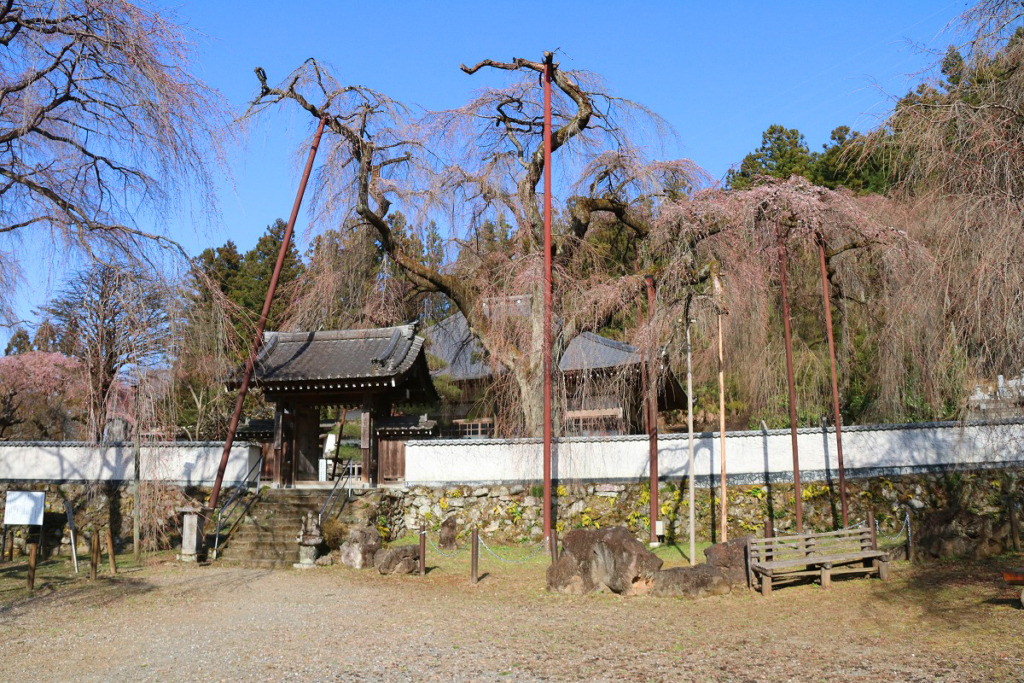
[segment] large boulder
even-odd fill
[[[417,546],[401,546],[378,550],[374,560],[374,567],[382,574],[411,574],[418,570],[419,551]]]
[[[548,590],[573,595],[584,595],[598,588],[591,570],[592,557],[580,557],[575,554],[563,551],[560,557],[547,569],[546,580]]]
[[[562,556],[547,571],[547,590],[573,594],[585,594],[603,586],[618,594],[632,595],[644,592],[649,589],[663,562],[638,541],[623,526],[599,530],[579,529],[569,532],[563,540]]]
[[[445,519],[440,526],[439,541],[439,546],[442,550],[449,551],[453,551],[457,549],[456,541],[457,533],[457,528],[456,517],[453,515]]]
[[[946,509],[936,511],[925,516],[916,530],[916,544],[923,552],[918,554],[923,558],[957,557],[974,560],[981,560],[1006,552],[1010,545],[1010,526],[1008,521],[974,513],[963,509]]]
[[[727,582],[731,585],[747,584],[746,546],[748,535],[710,546],[703,551],[708,565],[718,569]]]
[[[338,554],[340,562],[345,565],[356,569],[367,568],[373,565],[375,556],[381,548],[382,541],[378,530],[372,526],[352,528],[349,532],[348,537],[339,550]]]
[[[729,593],[731,589],[730,581],[720,568],[707,564],[702,564],[692,567],[675,567],[659,571],[654,578],[651,595],[661,597],[677,597],[698,598]]]

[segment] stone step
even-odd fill
[[[297,530],[293,530],[285,533],[256,532],[253,531],[239,532],[231,536],[227,543],[234,544],[255,541],[264,541],[278,543],[294,542],[298,532]]]
[[[294,561],[285,560],[269,559],[246,560],[240,559],[219,559],[218,562],[225,566],[254,569],[275,570],[282,570],[293,569],[292,565],[298,561],[297,556]]]
[[[291,551],[275,548],[263,548],[255,550],[251,549],[240,551],[230,548],[226,548],[220,553],[221,559],[230,560],[248,561],[251,560],[276,560],[292,562],[299,562],[299,554],[298,550]]]

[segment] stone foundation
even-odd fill
[[[470,486],[396,488],[384,493],[391,507],[402,511],[393,517],[393,539],[424,524],[434,533],[445,519],[455,516],[460,540],[467,538],[470,527],[478,524],[482,533],[501,542],[538,542],[542,536],[542,486]],[[1022,494],[1024,488],[1016,482],[1019,469],[847,479],[850,524],[864,520],[869,509],[873,511],[883,534],[897,534],[909,509],[917,520],[927,512],[956,506],[996,518],[1004,515],[1006,493]],[[575,528],[599,528],[622,525],[644,539],[649,532],[649,488],[646,482],[623,484],[560,484],[553,494],[558,508],[557,523],[560,536]],[[787,483],[729,486],[727,496],[730,539],[750,534],[763,535],[764,519],[771,517],[779,534],[795,530],[793,484]],[[838,481],[803,483],[802,490],[804,527],[808,530],[827,531],[842,523]],[[666,521],[667,540],[685,539],[688,522],[687,485],[685,481],[662,482],[659,493],[660,518]],[[695,506],[698,541],[718,541],[719,489],[697,488]]]
[[[458,544],[466,543],[472,526],[477,525],[488,540],[509,543],[538,543],[542,537],[542,489],[540,485],[389,488],[352,492],[372,509],[369,520],[391,541],[426,525],[436,540],[442,521],[455,517]],[[998,521],[1004,517],[1006,496],[1024,494],[1024,486],[1017,481],[1022,469],[986,470],[850,479],[846,483],[850,523],[861,522],[872,509],[884,535],[898,533],[908,509],[913,511],[915,521],[932,511],[957,508]],[[80,553],[88,553],[89,533],[111,525],[119,549],[131,547],[133,498],[130,484],[39,484],[0,482],[0,502],[7,490],[46,490],[46,554],[69,551],[64,499],[73,505]],[[649,489],[646,482],[608,484],[562,483],[555,488],[559,536],[575,528],[602,528],[621,525],[645,540],[649,532]],[[787,482],[752,485],[735,485],[728,487],[729,538],[763,534],[765,518],[770,516],[780,534],[794,528],[793,484]],[[175,485],[143,483],[143,536],[150,548],[171,548],[180,541],[179,516],[175,510],[189,503],[202,504],[208,499],[209,490]],[[826,531],[841,523],[838,483],[806,482],[802,489],[804,524],[807,530]],[[688,521],[687,485],[685,481],[662,482],[659,493],[660,517],[665,520],[667,541],[685,540]],[[695,505],[698,541],[718,541],[718,489],[710,490],[705,486],[696,490]],[[25,527],[16,529],[16,553],[25,545]],[[222,501],[232,492],[225,488]]]

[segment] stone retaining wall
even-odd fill
[[[1021,494],[1024,488],[1016,482],[1020,468],[901,475],[846,480],[850,524],[864,520],[868,510],[872,510],[884,534],[897,534],[909,509],[918,518],[927,512],[957,505],[982,514],[998,517],[1004,515],[1006,493]],[[392,523],[398,535],[419,528],[421,522],[434,532],[443,520],[454,515],[464,536],[475,523],[486,537],[508,542],[536,542],[542,538],[542,489],[539,485],[412,487],[392,490],[389,494],[404,513]],[[561,535],[570,529],[622,525],[646,539],[649,527],[649,488],[646,482],[560,485],[556,491],[558,530]],[[782,533],[794,528],[794,496],[791,482],[729,486],[727,493],[730,537],[763,533],[765,517],[773,518],[775,528]],[[838,482],[809,482],[802,486],[804,529],[826,531],[842,523]],[[660,518],[666,521],[669,539],[685,539],[689,520],[686,481],[662,484],[659,493]],[[696,489],[695,504],[696,527],[699,540],[718,541],[719,489],[710,490],[705,486]]]
[[[400,487],[354,492],[367,498],[377,512],[376,525],[387,528],[389,538],[399,538],[426,524],[434,541],[441,522],[454,515],[463,539],[475,523],[489,541],[535,543],[542,537],[542,488],[538,485],[493,486]],[[1006,495],[1024,495],[1021,468],[972,470],[851,479],[846,482],[851,524],[862,521],[872,509],[884,534],[897,534],[909,509],[917,519],[929,511],[957,507],[997,519],[1004,517]],[[129,483],[66,484],[0,484],[0,503],[6,490],[46,490],[47,547],[67,550],[68,539],[64,500],[72,502],[82,553],[91,529],[101,530],[111,523],[119,548],[129,548],[131,542],[133,499]],[[555,492],[559,535],[571,529],[623,525],[645,540],[648,534],[649,490],[646,482],[560,485]],[[789,483],[728,486],[729,537],[763,533],[764,519],[770,516],[780,533],[794,529],[793,485]],[[206,500],[207,489],[152,483],[144,486],[143,536],[155,547],[168,547],[178,540],[178,507],[190,500]],[[840,518],[838,482],[807,482],[802,489],[804,523],[806,529],[829,530]],[[689,516],[686,480],[662,484],[659,493],[660,517],[667,521],[668,539],[685,541]],[[698,540],[718,540],[718,490],[703,485],[696,490],[695,506]],[[18,528],[17,547],[23,547],[25,528]]]

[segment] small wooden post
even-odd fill
[[[1016,502],[1013,496],[1007,496],[1008,506],[1008,511],[1011,530],[1011,536],[1014,552],[1020,552],[1021,548],[1020,538],[1019,523],[1016,508]]]
[[[552,528],[552,531],[550,539],[550,543],[551,563],[553,564],[557,562],[558,558],[558,541],[557,532],[556,528]]]
[[[29,560],[27,578],[27,586],[29,591],[34,590],[35,575],[36,571],[37,549],[37,543],[31,543],[28,545],[29,555]]]
[[[5,524],[0,530],[0,564],[6,560],[7,550],[7,541],[8,529]]]
[[[471,581],[472,585],[476,585],[478,581],[478,562],[479,550],[478,527],[474,526],[472,533],[471,554]]]
[[[109,562],[111,574],[117,574],[117,569],[114,544],[111,530],[109,526],[106,530],[106,541],[109,558]]]
[[[100,552],[99,537],[95,530],[90,537],[90,580],[96,580],[97,576],[100,559]]]
[[[764,524],[764,536],[766,539],[770,539],[774,537],[773,520],[769,517],[765,517]],[[773,549],[771,544],[765,546],[765,561],[769,561],[773,559]]]
[[[419,542],[419,572],[420,576],[425,576],[425,571],[426,540],[426,525],[421,522]]]
[[[867,518],[866,522],[869,528],[870,533],[871,545],[872,550],[878,550],[877,541],[877,531],[873,511],[869,510],[867,513]]]
[[[13,562],[14,554],[14,544],[15,534],[12,528],[9,533],[10,533],[10,543],[8,547],[8,560]]]

